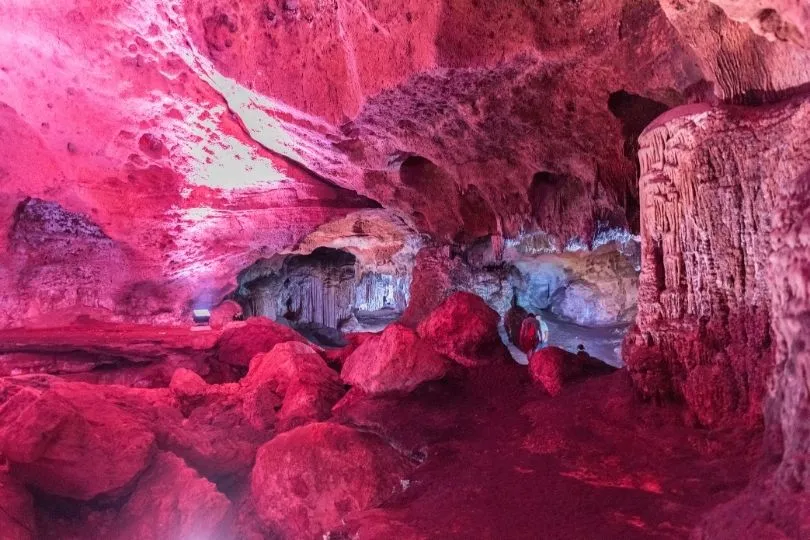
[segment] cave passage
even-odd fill
[[[372,540],[376,539],[805,540],[810,537],[810,42],[810,0],[429,0],[127,0],[0,0],[0,540]]]

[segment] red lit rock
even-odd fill
[[[325,356],[329,362],[338,366],[342,366],[355,350],[369,339],[379,334],[369,332],[359,332],[346,334],[343,336],[349,344],[339,349],[333,349],[325,351]]]
[[[204,394],[208,386],[206,382],[196,373],[183,368],[179,368],[174,373],[169,385],[170,390],[180,399],[193,398]]]
[[[417,330],[419,335],[433,346],[435,350],[462,365],[468,367],[480,366],[501,359],[509,359],[509,354],[502,342],[498,332],[500,316],[479,297],[468,292],[458,292],[452,295],[428,315],[419,325]]]
[[[438,354],[429,342],[419,337],[415,331],[396,323],[387,327],[380,335],[371,337],[364,341],[346,360],[341,371],[341,378],[346,383],[354,386],[365,392],[378,393],[397,391],[410,391],[423,382],[438,379],[444,376],[448,366],[447,361]]]
[[[711,511],[694,532],[693,537],[700,540],[729,540],[742,537],[783,539],[804,538],[810,536],[810,473],[807,468],[807,457],[810,452],[810,397],[808,393],[810,357],[806,347],[810,326],[807,315],[810,304],[810,289],[807,277],[810,272],[810,172],[806,170],[795,178],[776,186],[775,203],[770,235],[771,254],[767,271],[769,279],[775,350],[774,372],[764,407],[766,428],[764,447],[765,460],[751,483],[739,496]]]
[[[211,310],[211,315],[209,323],[212,328],[216,329],[220,329],[230,322],[234,321],[236,317],[242,314],[242,309],[239,304],[232,300],[226,300]]]
[[[153,540],[180,538],[211,540],[221,537],[224,519],[231,506],[227,498],[211,483],[185,464],[183,460],[169,453],[162,452],[157,455],[153,464],[139,479],[137,486],[118,515],[113,536],[122,540],[134,539]]]
[[[576,355],[554,346],[550,346],[536,351],[529,359],[529,373],[533,381],[541,386],[550,396],[556,396],[562,389],[565,382],[582,374],[583,370],[581,359]]]
[[[277,416],[278,430],[284,431],[301,424],[328,418],[332,407],[344,393],[338,374],[328,367],[322,357],[309,346],[300,342],[288,342],[276,345],[270,352],[255,356],[251,361],[248,373],[240,383],[243,391],[256,394],[269,390],[282,398],[282,404]]]
[[[353,512],[379,505],[401,489],[401,484],[411,469],[409,462],[377,436],[335,424],[315,423],[292,430],[277,437],[259,449],[251,480],[251,491],[258,516],[267,527],[284,538],[303,538],[318,537],[341,524],[343,518]]]
[[[806,115],[810,106],[805,99],[793,99],[778,106],[755,108],[729,106],[672,111],[651,125],[640,138],[642,241],[642,254],[637,325],[625,339],[624,357],[637,388],[645,397],[683,400],[704,426],[727,422],[755,425],[760,421],[766,382],[773,368],[770,304],[766,267],[770,250],[769,234],[775,195],[781,185],[791,182],[809,162],[804,148]],[[779,141],[785,152],[774,153],[774,141]]]
[[[242,366],[247,367],[254,356],[260,353],[269,352],[277,344],[292,341],[307,343],[306,339],[291,328],[263,317],[252,317],[243,324],[235,325],[225,329],[217,343],[218,358],[220,362],[236,366]]]
[[[459,256],[454,255],[450,247],[446,246],[442,248],[425,248],[419,251],[416,257],[413,270],[413,276],[410,291],[410,301],[399,322],[408,326],[415,327],[431,312],[437,307],[451,294],[471,281],[470,272]]]
[[[37,536],[37,531],[33,500],[31,496],[21,484],[4,472],[0,472],[0,529],[4,538],[11,540],[34,540]]]
[[[106,400],[89,385],[73,384],[50,387],[47,378],[39,382],[33,378],[27,386],[3,380],[0,390],[0,454],[9,461],[14,476],[46,493],[81,500],[89,500],[99,495],[117,493],[130,484],[136,476],[150,464],[155,450],[155,436],[135,417]]]

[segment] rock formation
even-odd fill
[[[696,537],[808,537],[808,381],[807,334],[810,7],[795,0],[573,0],[565,2],[338,0],[149,0],[57,2],[6,0],[0,18],[0,537],[61,538],[531,537],[541,530],[553,537],[683,536],[697,523]],[[501,318],[516,296],[527,311],[542,312],[559,344],[533,353],[527,368],[508,361]],[[622,350],[628,370],[591,380],[579,376],[606,369],[576,346],[596,339],[613,356],[618,337],[632,324]],[[210,326],[193,325],[193,312],[211,310]]]
[[[766,266],[770,252],[769,236],[775,196],[779,187],[792,181],[807,164],[805,128],[808,106],[806,99],[798,98],[780,105],[757,109],[729,106],[717,108],[686,108],[670,112],[647,129],[640,139],[642,222],[642,269],[639,287],[639,313],[636,327],[625,342],[625,358],[638,388],[645,397],[661,396],[683,400],[701,423],[711,425],[729,421],[757,422],[761,417],[766,382],[773,369],[770,300]]]

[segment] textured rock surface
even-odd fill
[[[810,408],[810,396],[808,392],[808,355],[806,344],[809,330],[810,291],[807,278],[810,267],[810,173],[806,172],[783,183],[777,189],[770,241],[773,250],[768,268],[775,349],[775,367],[765,407],[766,437],[765,449],[767,460],[758,475],[740,496],[710,512],[693,534],[693,538],[703,540],[748,537],[782,539],[807,537],[810,533],[810,479],[806,465],[810,444],[808,433],[808,412]]]
[[[270,352],[258,355],[252,359],[248,373],[240,383],[243,388],[254,394],[269,390],[282,398],[281,407],[276,417],[279,431],[284,431],[308,422],[324,420],[329,417],[331,408],[343,394],[343,389],[338,376],[312,348],[301,342],[289,342],[276,345]]]
[[[500,316],[479,297],[468,292],[458,292],[451,295],[419,324],[417,331],[421,338],[432,345],[435,350],[462,365],[468,367],[474,367],[509,358],[509,354],[501,340],[498,331]]]
[[[575,355],[557,347],[546,347],[535,352],[529,359],[529,373],[533,381],[544,389],[549,395],[554,396],[560,393],[565,382],[580,375],[584,369],[579,358]]]
[[[773,366],[766,264],[770,252],[769,233],[776,188],[793,179],[807,166],[808,120],[810,105],[801,98],[783,104],[759,109],[732,106],[681,110],[659,120],[644,133],[641,140],[642,258],[637,325],[625,341],[624,356],[637,387],[646,397],[661,396],[683,400],[702,424],[713,425],[727,421],[757,422],[761,417],[765,384]]]
[[[99,268],[94,257],[69,269],[72,254],[25,255],[3,234],[0,251],[18,262],[1,273],[0,325],[18,324],[36,303],[112,318],[177,321],[197,301],[215,305],[232,287],[236,273],[259,258],[294,249],[323,224],[359,210],[385,208],[387,223],[431,234],[435,239],[469,241],[488,234],[515,234],[525,226],[553,229],[563,236],[590,236],[598,221],[635,222],[634,137],[660,110],[699,98],[704,73],[654,0],[631,4],[618,0],[530,6],[453,0],[405,8],[399,2],[329,4],[303,0],[290,7],[280,0],[233,5],[215,0],[137,0],[112,7],[92,3],[54,5],[32,11],[28,2],[14,0],[3,13],[0,25],[15,30],[3,44],[2,70],[0,156],[0,229],[11,231],[19,203],[32,196],[95,225],[104,237],[111,264]],[[51,298],[17,283],[65,283],[67,293]],[[40,259],[51,266],[30,277],[25,270]]]
[[[216,345],[219,362],[226,364],[247,367],[253,357],[260,353],[269,352],[277,344],[292,341],[306,343],[306,339],[297,332],[289,327],[263,317],[252,317],[243,324],[232,325],[223,332]]]
[[[423,382],[444,377],[448,367],[447,361],[438,354],[429,341],[422,339],[412,330],[399,324],[391,324],[378,336],[372,336],[365,340],[346,358],[341,371],[341,377],[344,382],[369,393],[381,393],[395,391],[410,391]]]
[[[0,470],[0,529],[7,540],[32,540],[37,537],[37,531],[32,497],[20,483],[6,473]]]
[[[794,24],[782,19],[783,15],[794,15],[807,10],[799,2],[735,0],[661,0],[660,5],[673,25],[701,59],[701,66],[708,80],[714,83],[715,94],[724,101],[753,104],[776,101],[787,96],[803,92],[803,87],[810,79],[810,52],[806,48],[804,37]]]
[[[138,481],[137,487],[118,515],[113,538],[124,540],[136,538],[146,540],[166,540],[176,538],[190,538],[204,540],[219,538],[224,519],[230,507],[230,502],[214,485],[185,464],[183,460],[169,453],[159,453],[150,468]]]
[[[0,432],[0,454],[9,461],[14,475],[45,493],[87,501],[101,494],[114,494],[128,486],[133,479],[150,464],[155,450],[155,435],[143,426],[138,419],[112,404],[88,387],[80,395],[69,391],[79,387],[61,386],[54,388],[19,385],[4,381],[0,389],[2,428]]]
[[[317,423],[301,427],[277,437],[259,449],[252,476],[251,487],[258,515],[266,525],[286,538],[318,537],[341,524],[341,520],[346,514],[378,505],[401,489],[400,483],[409,473],[411,465],[404,457],[376,436],[335,424]]]

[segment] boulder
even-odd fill
[[[379,336],[372,337],[363,342],[346,360],[341,373],[342,381],[369,393],[379,393],[395,391],[410,391],[423,382],[442,378],[447,373],[448,363],[426,341],[422,339],[412,330],[400,324],[395,323],[386,328]]]
[[[170,453],[160,452],[147,472],[139,479],[137,487],[118,515],[114,537],[119,539],[160,540],[187,539],[202,540],[219,538],[219,528],[230,508],[230,502],[212,483],[201,477],[180,458]]]
[[[150,464],[155,448],[155,437],[138,418],[105,399],[95,386],[81,383],[63,383],[63,386],[71,386],[73,398],[61,394],[49,385],[51,377],[37,377],[28,386],[7,380],[0,383],[0,454],[8,460],[12,475],[48,494],[82,500],[89,500],[101,494],[114,494],[126,487]]]
[[[36,524],[32,497],[22,485],[6,473],[0,472],[0,530],[4,539],[9,540],[33,540],[36,536]]]
[[[490,363],[494,360],[510,358],[508,351],[502,342],[498,332],[499,315],[487,305],[483,299],[471,293],[457,292],[452,295],[425,318],[419,325],[417,329],[418,334],[432,345],[436,351],[467,367],[473,367]]]
[[[227,364],[246,367],[250,364],[250,360],[257,354],[270,351],[276,344],[292,341],[307,343],[306,339],[293,329],[263,317],[252,317],[243,324],[232,326],[224,330],[216,345],[219,361]]]
[[[274,438],[259,449],[251,481],[251,491],[258,517],[267,526],[284,538],[315,538],[340,525],[345,516],[351,513],[379,505],[400,489],[401,482],[411,470],[410,462],[378,437],[336,424],[315,423],[298,428]]]
[[[198,374],[190,370],[183,368],[177,368],[173,374],[170,382],[169,387],[173,394],[180,399],[189,399],[204,394],[208,385]]]
[[[243,311],[241,306],[236,302],[232,300],[226,300],[211,310],[209,325],[214,329],[221,329],[230,322],[234,321],[237,317],[241,316]]]
[[[556,396],[562,389],[565,382],[581,374],[583,370],[581,358],[560,348],[551,346],[536,351],[529,359],[529,372],[533,381],[539,385],[551,396]]]
[[[380,334],[369,332],[345,333],[344,338],[348,344],[342,348],[327,350],[324,355],[326,359],[331,365],[342,366],[351,354],[362,344],[369,339]]]
[[[241,383],[242,390],[247,393],[259,393],[269,390],[282,398],[281,408],[277,415],[278,429],[282,431],[304,423],[328,418],[332,407],[344,393],[338,374],[328,367],[322,357],[306,344],[294,341],[276,345],[269,353],[257,355],[251,362],[248,373]]]

